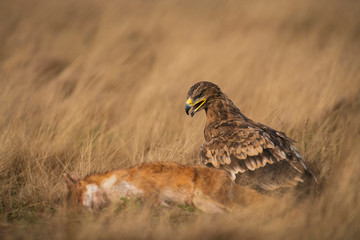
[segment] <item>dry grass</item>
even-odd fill
[[[242,239],[358,239],[360,235],[360,157],[360,3],[355,1],[266,1],[90,1],[13,0],[0,2],[0,233],[1,239],[65,239],[100,239],[130,238],[175,239],[211,238]],[[301,202],[294,202],[289,195],[270,203],[260,209],[221,215],[209,215],[187,209],[148,209],[135,203],[122,210],[110,209],[98,216],[66,214],[64,206],[65,185],[61,174],[66,171],[82,176],[92,172],[102,172],[147,161],[172,161],[190,164],[197,162],[197,152],[203,140],[202,134],[205,118],[203,112],[191,119],[183,112],[188,88],[194,83],[201,80],[213,81],[218,84],[246,115],[287,133],[298,141],[297,145],[320,181],[316,196],[310,196]]]

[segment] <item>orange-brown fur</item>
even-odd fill
[[[84,206],[84,201],[88,192],[87,188],[90,184],[94,188],[98,188],[92,198],[99,202],[85,206],[91,210],[95,210],[110,203],[120,202],[123,197],[140,197],[146,200],[150,200],[158,204],[166,204],[170,202],[193,205],[201,210],[205,212],[217,212],[230,211],[237,208],[248,206],[254,203],[259,202],[265,198],[253,190],[239,186],[233,183],[226,172],[201,166],[186,166],[173,163],[146,163],[127,169],[122,169],[113,171],[103,174],[97,174],[91,175],[81,180],[71,177],[67,174],[64,175],[69,191],[69,204],[73,206],[79,205]],[[130,191],[124,192],[125,187],[129,187]],[[112,182],[113,180],[113,186],[109,187]]]

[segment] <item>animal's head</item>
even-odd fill
[[[73,208],[80,207],[78,206],[84,207],[91,211],[96,211],[107,204],[106,194],[100,189],[98,185],[93,183],[89,183],[74,176],[70,176],[68,173],[64,173],[64,179],[67,185],[68,189],[68,196],[67,201],[68,207]]]
[[[208,82],[202,81],[204,82],[199,82],[193,85],[189,90],[187,95],[187,99],[186,103],[185,108],[186,113],[192,117],[196,114],[195,113],[203,109],[206,109],[209,105],[212,102],[219,96],[223,94],[218,86],[210,82]]]

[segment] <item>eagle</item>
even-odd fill
[[[254,188],[260,190],[273,190],[294,187],[304,182],[313,181],[317,182],[316,178],[303,159],[294,145],[295,141],[290,138],[283,132],[278,131],[263,124],[254,121],[245,116],[221,90],[216,84],[209,82],[202,81],[195,84],[188,91],[185,109],[186,113],[192,117],[201,110],[205,110],[207,119],[204,131],[205,143],[201,146],[199,155],[202,162],[207,166],[225,170],[229,173],[231,177],[236,183]]]

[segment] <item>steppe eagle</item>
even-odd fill
[[[207,119],[204,131],[204,135],[206,142],[200,147],[200,158],[203,163],[208,166],[222,169],[228,172],[234,181],[241,185],[245,185],[262,190],[273,190],[284,187],[292,187],[297,185],[307,179],[312,179],[316,180],[315,176],[307,166],[298,151],[294,145],[294,140],[290,139],[285,133],[277,131],[267,126],[252,120],[245,116],[221,90],[218,86],[210,82],[198,82],[190,88],[187,95],[187,99],[185,109],[186,113],[192,117],[198,112],[203,109],[205,110]]]

